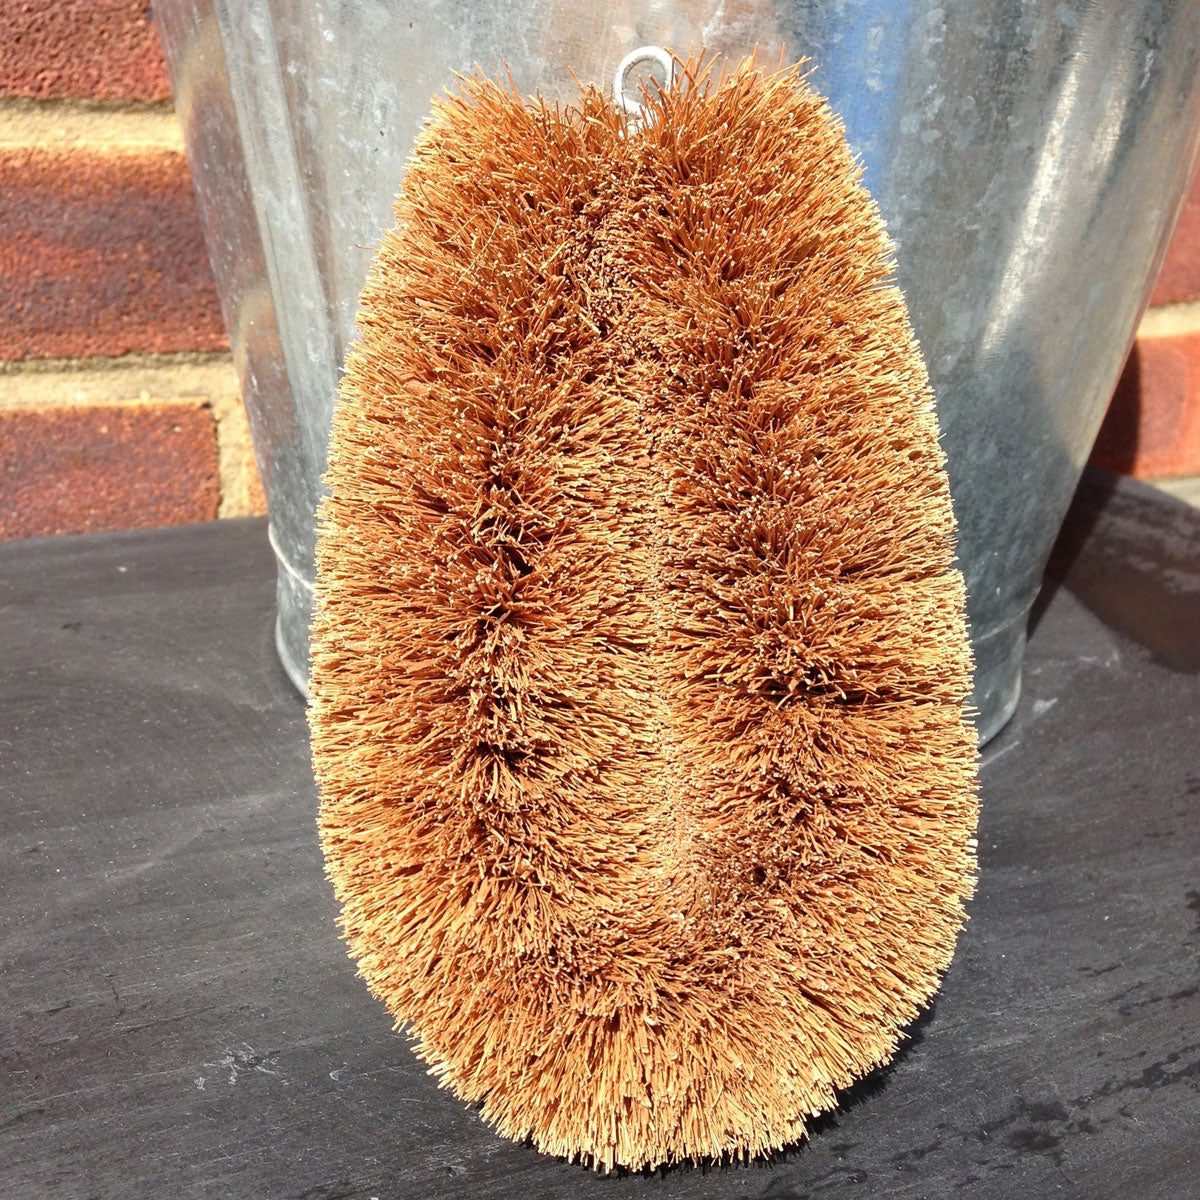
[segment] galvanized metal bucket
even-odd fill
[[[391,202],[430,99],[458,71],[507,64],[521,90],[568,98],[578,92],[572,77],[607,85],[624,54],[645,43],[739,57],[756,47],[764,61],[807,57],[814,81],[843,119],[896,245],[898,275],[936,392],[956,509],[977,666],[974,698],[982,741],[1000,729],[1016,704],[1027,617],[1043,567],[1120,369],[1189,172],[1200,133],[1200,7],[1194,0],[835,0],[634,0],[591,6],[574,0],[413,0],[402,7],[376,0],[156,0],[155,13],[166,47],[209,244],[268,498],[272,544],[279,561],[277,644],[292,679],[304,689],[313,574],[314,519],[338,374],[373,245],[390,221]]]

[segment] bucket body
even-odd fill
[[[269,506],[271,542],[279,561],[277,643],[288,674],[305,688],[316,507],[340,365],[353,331],[357,299],[431,96],[452,83],[452,72],[507,67],[521,91],[566,99],[578,93],[573,77],[609,87],[622,56],[645,43],[739,57],[758,47],[761,62],[810,59],[813,83],[842,118],[896,247],[897,274],[934,386],[958,524],[976,666],[974,698],[981,741],[998,731],[1016,704],[1027,618],[1044,565],[1127,351],[1187,181],[1200,132],[1200,3],[1191,0],[766,0],[625,0],[593,5],[571,0],[409,0],[156,0],[155,6]]]

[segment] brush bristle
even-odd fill
[[[797,1140],[844,1087],[889,1058],[949,964],[974,877],[975,738],[965,710],[970,668],[948,490],[927,376],[890,271],[886,233],[835,117],[794,69],[765,75],[750,60],[717,78],[692,59],[667,91],[649,96],[644,128],[630,133],[606,96],[584,88],[578,108],[560,110],[478,77],[439,103],[420,140],[367,286],[335,420],[321,521],[310,714],[323,846],[352,956],[437,1077],[504,1135],[607,1168],[766,1152]]]

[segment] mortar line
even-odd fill
[[[74,357],[49,357],[0,360],[0,376],[16,375],[121,372],[133,369],[144,370],[208,365],[233,362],[230,350],[186,351]]]
[[[182,128],[171,103],[135,106],[125,103],[109,105],[75,101],[41,101],[16,98],[0,98],[0,150],[26,149],[30,150],[79,149],[97,153],[130,153],[154,151],[184,152]]]
[[[1138,328],[1138,336],[1156,337],[1187,333],[1200,332],[1200,300],[1153,307],[1146,311]]]

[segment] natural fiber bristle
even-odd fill
[[[768,76],[748,62],[717,78],[690,60],[667,92],[650,96],[644,128],[629,132],[605,95],[585,88],[577,109],[560,110],[478,77],[435,106],[368,282],[334,425],[318,555],[310,714],[324,851],[358,969],[440,1079],[504,1135],[606,1167],[765,1152],[796,1140],[842,1088],[887,1059],[948,966],[974,876],[975,738],[965,714],[970,669],[950,502],[926,373],[890,272],[885,231],[834,116],[793,69]]]

